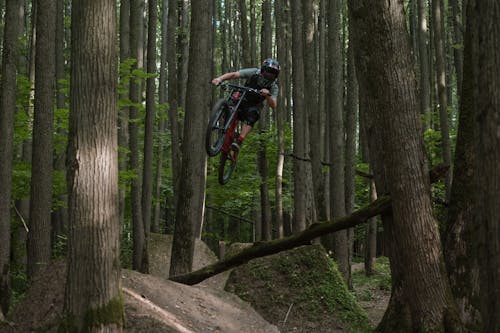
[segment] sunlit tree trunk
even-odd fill
[[[68,252],[68,267],[64,309],[64,319],[58,332],[98,332],[107,333],[122,332],[124,309],[120,293],[119,234],[118,151],[116,126],[118,113],[117,106],[117,65],[116,2],[111,0],[101,1],[84,1],[74,0],[72,8],[72,50],[70,108],[70,129],[68,154],[69,227]]]

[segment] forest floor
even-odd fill
[[[386,285],[385,277],[379,275],[380,281],[365,278],[358,265],[353,267],[355,292],[337,292],[341,289],[335,282],[335,273],[321,261],[311,261],[304,259],[318,253],[318,247],[304,247],[272,256],[253,260],[248,264],[214,277],[192,287],[169,281],[160,276],[165,276],[171,238],[163,236],[154,236],[151,252],[151,275],[145,275],[129,270],[122,270],[122,290],[126,308],[126,332],[180,332],[184,333],[225,332],[231,333],[288,332],[369,332],[381,319],[391,292],[381,285]],[[21,301],[7,317],[8,324],[0,324],[0,333],[27,332],[56,332],[62,312],[66,269],[64,261],[57,261],[36,280]],[[216,261],[216,256],[200,241],[196,244],[194,269]],[[328,281],[333,287],[324,287],[325,275],[330,276]],[[365,310],[368,316],[359,311],[357,303]],[[353,294],[359,303],[352,302]]]

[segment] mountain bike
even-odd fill
[[[244,101],[247,94],[260,94],[260,91],[252,88],[228,83],[224,83],[220,85],[221,89],[228,91],[226,97],[218,100],[213,107],[210,119],[206,131],[206,149],[207,153],[210,157],[214,157],[221,152],[218,169],[218,180],[221,185],[225,184],[229,181],[236,166],[238,152],[231,149],[231,145],[235,139],[239,134],[240,125],[238,119],[238,113],[241,103]]]

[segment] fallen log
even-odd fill
[[[367,219],[385,212],[391,207],[391,200],[389,196],[383,196],[361,209],[358,210],[349,216],[341,218],[336,221],[330,221],[311,224],[308,228],[301,232],[288,237],[264,242],[256,242],[251,246],[233,255],[228,256],[222,260],[187,274],[170,277],[170,280],[188,285],[194,285],[208,278],[225,271],[245,263],[252,259],[269,255],[304,245],[310,245],[311,241],[323,235],[346,229],[351,228],[366,221]]]
[[[311,224],[308,228],[301,232],[285,238],[262,242],[257,242],[250,246],[235,254],[228,256],[224,259],[195,271],[185,274],[168,278],[173,281],[188,285],[193,285],[201,282],[208,278],[230,269],[246,263],[252,259],[270,255],[304,245],[310,245],[312,240],[324,235],[342,230],[348,229],[360,224],[372,217],[388,212],[391,207],[391,199],[389,195],[383,195],[368,205],[356,211],[350,215],[337,220]],[[444,177],[448,171],[449,167],[445,165],[438,165],[428,172],[431,183],[433,183]]]

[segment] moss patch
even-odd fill
[[[282,332],[292,331],[297,332],[371,332],[372,330],[365,312],[356,302],[354,296],[350,293],[342,279],[334,261],[328,257],[322,246],[316,245],[301,247],[274,255],[253,260],[247,264],[235,269],[230,276],[226,289],[235,293],[248,302],[268,321],[278,326]]]

